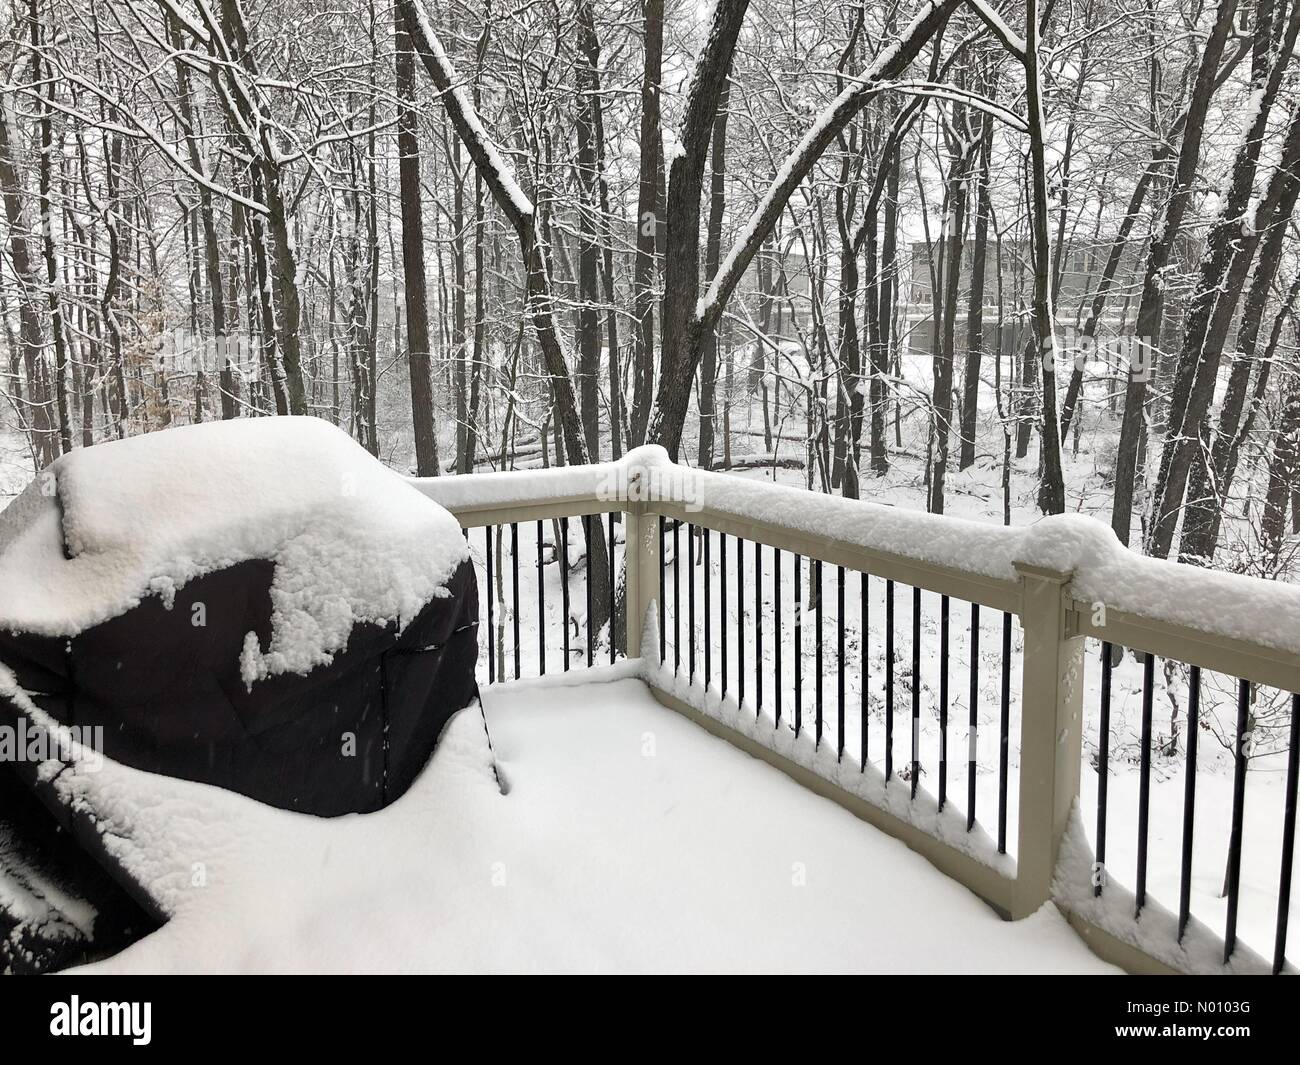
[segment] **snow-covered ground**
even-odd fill
[[[123,854],[175,913],[168,925],[120,955],[89,968],[96,972],[217,971],[626,971],[1107,972],[1051,906],[1023,922],[1008,923],[905,847],[656,703],[639,680],[596,682],[600,671],[575,688],[550,680],[493,688],[484,695],[492,747],[473,708],[455,718],[428,768],[405,797],[381,813],[324,820],[278,811],[212,788],[110,767],[86,781],[112,807],[126,836]]]

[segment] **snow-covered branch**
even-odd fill
[[[779,217],[788,199],[826,149],[881,84],[905,70],[925,45],[944,24],[962,0],[927,0],[894,42],[882,50],[867,70],[852,84],[846,87],[823,111],[787,157],[742,232],[733,245],[697,306],[695,317],[702,329],[713,328],[727,300]]]
[[[972,8],[993,34],[1013,56],[1023,63],[1026,55],[1026,45],[1024,39],[1015,33],[996,10],[984,0],[966,0],[967,5]]]
[[[448,115],[497,202],[512,224],[518,228],[533,215],[534,207],[517,182],[511,168],[496,147],[483,125],[473,105],[460,84],[453,64],[428,18],[421,0],[398,0],[398,6],[405,26],[423,63],[442,99]]]
[[[1028,125],[1024,119],[1008,108],[980,94],[951,85],[922,82],[894,82],[880,88],[890,89],[914,96],[922,96],[955,102],[979,111],[988,113],[1022,134],[1028,131]]]
[[[177,171],[210,192],[259,214],[267,214],[267,206],[259,201],[245,196],[217,182],[190,166],[160,132],[142,119],[120,99],[114,97],[84,76],[64,68],[59,70],[60,77],[104,102],[111,111],[126,119],[128,124],[121,125],[103,122],[81,113],[57,100],[42,99],[43,104],[90,127],[99,127],[119,132],[124,135],[149,141]],[[27,94],[36,90],[21,87],[17,91]]]

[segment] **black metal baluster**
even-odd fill
[[[796,738],[800,736],[802,723],[802,638],[803,616],[802,581],[803,555],[794,554],[794,645],[793,649],[794,661],[794,731]]]
[[[711,545],[712,531],[706,527],[702,529],[703,545],[704,621],[704,687],[706,692],[710,689],[712,677],[711,667],[712,659],[712,630],[711,625],[712,613],[711,609],[712,599],[711,587],[712,581],[711,556]]]
[[[514,651],[514,676],[516,680],[520,678],[521,673],[520,644],[520,628],[518,546],[518,528],[517,523],[511,523],[511,551],[513,616],[512,620]]]
[[[774,672],[775,726],[779,727],[781,721],[782,701],[782,619],[781,549],[774,549],[774,600],[775,608],[774,649],[775,653]]]
[[[727,695],[728,672],[728,626],[727,603],[727,535],[723,532],[719,532],[720,588],[719,614],[721,666],[721,680],[720,691],[723,698]]]
[[[489,664],[489,684],[495,683],[494,622],[494,600],[495,596],[492,543],[492,525],[484,526],[485,534],[486,553],[485,558],[487,593],[487,617],[488,637],[487,641]]]
[[[737,605],[737,677],[738,687],[737,706],[743,707],[745,695],[745,629],[744,624],[745,602],[744,567],[744,538],[737,537],[736,543]]]
[[[1146,899],[1147,850],[1149,821],[1152,714],[1154,687],[1154,673],[1155,655],[1147,654],[1144,661],[1140,754],[1139,807],[1135,901],[1135,918],[1140,916]]]
[[[560,562],[560,577],[561,583],[563,639],[562,644],[564,662],[563,671],[567,672],[570,668],[570,633],[569,629],[570,607],[570,594],[568,578],[569,573],[567,536],[568,530],[568,517],[559,519],[560,544],[558,550],[558,555]]]
[[[756,640],[755,667],[756,707],[756,719],[761,714],[763,698],[763,683],[764,667],[762,638],[763,634],[762,565],[762,544],[755,540],[754,549],[754,562],[755,570],[754,585],[755,605],[754,620]]]
[[[1190,903],[1196,785],[1201,670],[1199,666],[1191,666],[1189,680],[1186,764],[1185,777],[1179,913],[1178,926],[1178,942],[1182,941],[1190,916]]]
[[[680,622],[681,607],[679,535],[681,521],[674,521],[673,528],[673,596],[674,604],[673,608],[674,616],[674,677],[680,672],[681,659]]]
[[[921,589],[913,586],[912,649],[912,689],[910,790],[911,798],[915,800],[919,779],[919,743],[921,688],[920,666],[921,658]]]
[[[892,779],[893,761],[894,674],[894,623],[895,617],[894,582],[891,578],[886,583],[886,643],[885,656],[886,660],[885,711],[885,781]]]
[[[582,515],[587,561],[585,574],[586,644],[586,666],[591,667],[594,663],[593,600],[593,584],[592,577],[594,561],[592,550],[592,515]]]
[[[1002,635],[1002,672],[1001,676],[999,774],[998,847],[999,853],[1006,854],[1007,830],[1007,805],[1010,719],[1009,715],[1011,659],[1012,614],[1004,611]]]
[[[1110,718],[1112,690],[1112,645],[1105,641],[1102,645],[1102,662],[1098,746],[1097,820],[1094,878],[1094,896],[1099,897],[1103,892],[1105,876],[1108,789],[1109,774],[1108,769]]]
[[[545,622],[544,568],[543,537],[544,528],[543,523],[540,519],[537,523],[537,558],[538,632],[539,662],[539,675],[545,675],[546,669]]]
[[[1239,680],[1233,792],[1232,823],[1228,854],[1227,883],[1227,909],[1224,942],[1224,964],[1228,962],[1235,948],[1239,898],[1246,776],[1248,761],[1249,711],[1252,687],[1249,681]]]
[[[862,572],[860,576],[860,762],[860,771],[864,772],[868,761],[869,743],[869,583],[868,573]]]
[[[837,651],[837,761],[842,760],[845,744],[845,628],[845,568],[839,565],[838,570],[837,599],[837,628],[838,632]]]
[[[1274,975],[1280,974],[1285,961],[1297,811],[1297,779],[1300,774],[1300,694],[1293,694],[1292,699],[1284,814],[1282,860],[1279,887],[1274,956],[1272,971]]]
[[[666,659],[666,629],[665,590],[665,558],[664,549],[665,545],[664,526],[665,520],[662,514],[658,518],[659,577],[658,586],[658,608],[660,659],[661,665]]]
[[[814,573],[814,587],[813,594],[816,613],[815,624],[815,748],[819,748],[823,733],[824,719],[823,694],[824,678],[823,626],[824,618],[823,600],[822,563],[819,558],[812,561]]]
[[[967,796],[967,831],[973,830],[976,817],[976,794],[977,772],[979,687],[980,605],[972,602],[970,627],[971,637],[968,721]]]
[[[693,524],[688,524],[687,529],[688,553],[688,623],[689,627],[688,638],[688,676],[690,684],[694,684],[696,655],[695,583],[695,528]]]
[[[615,636],[616,626],[616,568],[615,535],[616,514],[611,511],[608,516],[608,528],[609,532],[608,547],[608,580],[609,656],[611,666],[615,663],[617,649]]]
[[[950,604],[948,595],[942,595],[940,602],[940,674],[939,697],[940,740],[938,796],[938,807],[941,811],[946,804],[947,786],[948,743],[949,661],[950,621]]]

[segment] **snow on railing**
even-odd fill
[[[1297,778],[1296,691],[1300,691],[1300,588],[1146,558],[1124,548],[1105,525],[1084,516],[1047,517],[1028,527],[1005,527],[836,497],[674,464],[659,447],[642,447],[609,464],[414,480],[415,485],[460,518],[488,589],[484,676],[488,682],[611,662],[622,652],[663,701],[897,836],[1012,918],[1025,916],[1053,898],[1099,949],[1128,966],[1249,971],[1285,968]],[[1195,792],[1218,779],[1196,769],[1199,734],[1218,736],[1232,761],[1232,791],[1207,811]],[[1245,805],[1251,760],[1261,759],[1282,793],[1250,847]],[[1227,810],[1223,905],[1193,889],[1193,869],[1224,854],[1212,832]],[[1235,710],[1220,724],[1202,674],[1229,677]],[[1238,943],[1242,896],[1250,898],[1247,942],[1272,938],[1272,964]],[[1138,745],[1126,744],[1120,726],[1129,693],[1141,704]],[[1172,744],[1153,727],[1157,688],[1171,705]],[[1108,858],[1131,830],[1137,840],[1129,863]],[[1254,711],[1266,691],[1275,691],[1267,730]],[[1094,776],[1081,777],[1086,722]],[[1137,796],[1122,795],[1132,774],[1119,771],[1136,762]],[[1148,895],[1179,895],[1176,915]],[[1179,804],[1164,782],[1181,773]],[[1263,730],[1272,738],[1263,754],[1252,747]],[[1169,837],[1179,838],[1176,859],[1164,855]],[[1222,920],[1221,939],[1200,918]],[[1110,875],[1116,869],[1135,886],[1129,891]]]

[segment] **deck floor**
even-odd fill
[[[425,771],[399,800],[377,813],[325,819],[274,809],[220,789],[106,765],[73,781],[115,824],[114,847],[124,867],[155,893],[172,917],[161,929],[92,968],[110,972],[754,972],[1107,972],[1051,906],[1024,921],[1006,924],[973,895],[896,841],[657,703],[642,682],[599,671],[486,688],[483,719],[474,707],[452,719]]]
[[[613,970],[681,970],[965,973],[1114,971],[1094,957],[1050,906],[1022,923],[1003,922],[980,900],[900,843],[658,704],[638,680],[568,686],[534,681],[488,688],[484,700],[489,729],[516,816],[527,822],[525,836],[542,844],[537,850],[502,858],[509,884],[553,893],[565,902],[556,917],[556,967]]]

